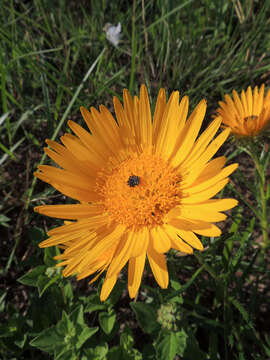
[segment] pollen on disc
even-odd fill
[[[138,155],[134,153],[128,156],[128,158],[109,170],[104,169],[97,179],[97,184],[96,189],[101,197],[105,212],[107,213],[111,221],[117,224],[122,224],[135,230],[139,230],[145,226],[152,227],[163,224],[164,216],[174,207],[180,204],[181,200],[181,177],[178,172],[159,156],[147,153],[142,153]]]

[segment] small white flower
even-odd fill
[[[121,31],[121,24],[122,23],[118,22],[117,26],[115,26],[109,23],[105,24],[104,28],[103,28],[106,33],[106,37],[108,41],[112,43],[113,45],[117,47],[120,39]]]

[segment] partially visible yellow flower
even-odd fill
[[[233,100],[229,95],[225,94],[225,101],[218,102],[220,106],[217,110],[218,115],[221,116],[223,125],[231,128],[233,134],[242,137],[256,136],[270,124],[270,88],[268,91],[266,96],[264,96],[264,85],[262,85],[259,90],[257,86],[255,87],[253,93],[250,85],[246,91],[242,90],[240,98],[237,92],[233,89]]]
[[[102,272],[106,271],[106,276],[102,288],[100,297],[102,301],[108,297],[117,280],[120,272],[128,262],[128,287],[130,298],[135,297],[139,288],[145,264],[147,258],[155,278],[162,289],[168,287],[168,275],[165,253],[174,248],[182,253],[193,254],[193,249],[204,250],[197,235],[210,236],[220,236],[221,230],[212,223],[222,221],[227,217],[222,212],[235,206],[238,202],[233,199],[212,199],[228,182],[228,177],[237,167],[237,163],[224,167],[226,159],[223,155],[212,160],[213,156],[228,137],[230,130],[226,129],[213,139],[221,124],[221,118],[216,118],[202,134],[198,136],[206,110],[206,101],[202,100],[187,120],[188,106],[188,97],[179,98],[179,91],[174,91],[167,102],[164,88],[159,91],[153,118],[151,114],[146,86],[142,85],[140,91],[140,97],[132,97],[126,89],[123,94],[124,106],[114,97],[114,106],[117,123],[106,107],[100,106],[99,110],[81,108],[82,115],[91,133],[72,121],[67,122],[75,135],[66,134],[60,138],[63,145],[47,139],[49,147],[44,150],[62,169],[45,165],[39,166],[39,172],[35,173],[37,177],[53,186],[62,193],[78,201],[78,204],[39,206],[34,210],[45,215],[73,221],[65,224],[48,232],[49,238],[41,243],[40,247],[57,246],[63,249],[63,253],[55,258],[62,261],[57,266],[66,266],[62,273],[65,277],[76,273],[78,280],[93,275],[95,280]]]

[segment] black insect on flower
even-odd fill
[[[138,185],[139,185],[140,181],[140,178],[139,177],[135,175],[131,175],[128,180],[127,183],[130,187],[134,187]]]

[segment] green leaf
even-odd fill
[[[176,354],[182,356],[185,350],[186,344],[187,334],[186,334],[183,329],[182,331],[175,332],[171,331],[165,331],[160,333],[159,339],[155,345],[157,357],[157,359],[162,360],[174,360]]]
[[[134,343],[134,339],[133,339],[131,330],[129,328],[125,327],[123,332],[120,337],[120,346],[126,351],[132,349]]]
[[[202,351],[201,351],[197,341],[192,332],[191,332],[187,334],[186,345],[185,350],[183,354],[183,359],[188,360],[192,360],[197,359],[204,360],[207,358],[208,358],[206,354]]]
[[[65,350],[67,349],[63,349],[63,351],[62,351],[54,356],[54,360],[77,360],[78,358],[73,352],[71,349]]]
[[[46,267],[45,265],[40,265],[26,273],[26,274],[20,277],[17,281],[25,285],[34,286],[38,286],[37,284],[39,276],[44,274]]]
[[[80,305],[76,308],[74,309],[70,315],[70,321],[71,321],[75,324],[85,325],[83,314],[83,307],[84,306]]]
[[[85,360],[106,360],[106,358],[108,351],[108,344],[106,343],[98,345],[94,348],[90,348],[86,350],[84,350],[84,353],[86,356]]]
[[[152,333],[156,331],[160,328],[160,326],[157,321],[157,313],[156,309],[154,309],[153,305],[142,303],[144,302],[131,302],[130,305],[133,311],[135,312],[137,320],[144,331],[151,334]]]
[[[66,344],[64,344],[64,340],[62,336],[56,331],[56,327],[52,327],[42,331],[40,334],[31,341],[30,340],[30,345],[38,348],[43,351],[47,352],[50,354],[54,353],[55,351],[59,351],[58,352],[64,348],[65,348]],[[68,345],[67,343],[67,347],[69,347]]]
[[[40,298],[48,288],[52,285],[57,282],[62,278],[61,274],[57,274],[51,278],[45,275],[43,276],[39,276],[38,281],[37,279],[37,284],[39,295]]]
[[[35,245],[35,246],[40,242],[46,239],[46,235],[43,229],[37,227],[33,227],[29,229],[27,233],[33,245]]]
[[[127,360],[124,355],[120,346],[115,346],[111,348],[108,353],[107,359],[110,360]]]
[[[64,285],[63,290],[65,298],[65,299],[70,301],[72,300],[74,296],[73,297],[73,292],[72,287],[70,282],[68,282]]]
[[[107,309],[107,306],[105,302],[101,303],[100,300],[99,296],[96,294],[95,294],[88,296],[87,301],[87,303],[84,312],[91,312],[99,310],[103,310]]]
[[[98,316],[100,325],[103,331],[108,335],[110,334],[114,326],[116,318],[116,315],[114,311],[110,311],[112,312],[100,312]]]
[[[62,319],[53,327],[44,330],[35,338],[30,342],[31,345],[49,353],[54,353],[55,357],[60,355],[65,359],[64,355],[68,350],[72,350],[75,354],[81,348],[85,341],[98,331],[98,327],[89,328],[84,322],[83,315],[83,307],[79,305],[69,316],[64,310],[62,314]]]
[[[47,247],[49,248],[45,248],[44,255],[44,262],[47,267],[54,267],[56,264],[56,260],[54,260],[54,256],[59,255],[60,252],[58,248],[56,247]]]

